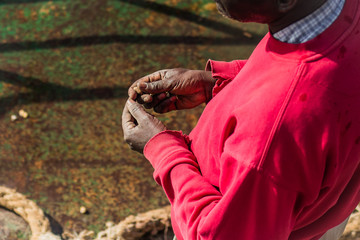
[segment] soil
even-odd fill
[[[360,212],[356,212],[358,213],[353,214],[348,223],[346,227],[343,235],[340,240],[360,240]]]
[[[31,232],[27,224],[21,217],[17,215],[12,212],[5,210],[7,209],[0,208],[0,240],[14,240],[29,239]],[[360,240],[360,215],[354,216],[350,219],[342,237],[341,236],[340,240]],[[150,233],[147,234],[138,240],[172,240],[174,235],[174,234],[171,228],[170,228],[165,231],[161,231],[154,235]],[[53,221],[51,221],[53,232],[59,234],[62,232],[60,225]]]
[[[268,29],[265,25],[236,23],[222,17],[218,14],[213,0],[158,0],[154,1],[114,0],[78,0],[74,1],[44,0],[5,0],[0,2],[0,24],[5,28],[1,31],[0,52],[0,184],[14,188],[36,202],[50,217],[55,231],[79,232],[85,229],[98,232],[104,229],[106,221],[119,222],[130,215],[158,208],[169,204],[163,190],[152,180],[153,169],[144,157],[130,150],[122,138],[121,115],[127,96],[127,89],[133,81],[147,74],[161,69],[179,67],[203,70],[208,58],[225,61],[247,58]],[[157,116],[168,128],[189,133],[196,124],[204,106],[190,110],[174,112]],[[18,216],[0,209],[0,240],[26,239],[30,234],[26,225]],[[86,207],[87,215],[79,211],[80,207]]]
[[[217,12],[213,0],[160,0],[156,1],[102,0],[51,1],[45,0],[10,0],[0,2],[0,23],[5,27],[1,33],[0,54],[0,185],[14,188],[34,201],[65,230],[79,232],[86,229],[98,232],[104,229],[107,221],[118,222],[131,215],[168,205],[168,200],[160,187],[154,182],[152,165],[141,155],[130,150],[124,141],[121,125],[122,110],[127,98],[127,89],[135,79],[160,69],[182,67],[192,69],[203,69],[208,58],[226,60],[247,58],[257,43],[267,30],[267,26],[252,24],[240,25],[221,17]],[[196,124],[203,106],[191,110],[158,115],[168,128],[189,133]],[[89,212],[84,215],[78,210],[84,206]],[[29,116],[23,117],[24,111]]]

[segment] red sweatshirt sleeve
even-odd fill
[[[232,157],[232,149],[225,147],[221,158],[220,189],[215,188],[201,174],[195,157],[188,147],[187,137],[176,131],[164,131],[150,140],[146,146],[144,152],[146,157],[154,167],[154,178],[163,188],[172,205],[172,215],[173,227],[178,239],[241,239],[245,240],[286,239],[291,231],[293,223],[291,219],[297,194],[292,191],[279,187],[268,178],[266,174],[250,167],[241,165],[237,160]]]
[[[205,68],[206,71],[211,71],[212,73],[212,77],[216,79],[217,79],[217,81],[214,88],[213,89],[213,97],[223,89],[240,71],[245,64],[246,64],[247,60],[236,60],[229,62],[220,61],[208,60],[208,61]]]

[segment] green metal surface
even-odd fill
[[[266,26],[254,24],[239,24],[219,16],[212,0],[160,0],[154,1],[132,0],[83,0],[43,1],[8,0],[0,2],[0,184],[15,188],[37,202],[45,211],[66,230],[75,231],[86,229],[97,231],[104,229],[106,220],[117,222],[129,215],[167,205],[168,201],[162,191],[152,179],[152,166],[141,155],[131,151],[122,139],[121,118],[122,110],[127,97],[127,89],[133,81],[144,75],[160,69],[178,67],[203,69],[207,59],[228,60],[246,58],[267,30]],[[158,116],[171,129],[182,130],[187,134],[194,127],[203,107],[187,111],[173,112]],[[22,109],[29,113],[29,118],[20,118],[17,113]],[[80,206],[85,206],[90,213],[84,215],[79,212]],[[11,120],[12,115],[19,117],[16,121]]]

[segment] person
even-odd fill
[[[248,59],[228,62],[209,60],[205,70],[164,69],[139,79],[129,88],[129,97],[123,111],[122,122],[125,140],[131,148],[144,154],[154,168],[154,178],[163,188],[172,206],[171,216],[173,228],[177,239],[237,239],[266,240],[301,239],[337,239],[348,218],[360,200],[360,32],[360,0],[216,0],[219,11],[224,15],[242,22],[268,23],[269,30]],[[204,102],[206,106],[196,126],[189,135],[167,129],[157,118],[147,113],[144,108],[152,108],[159,113],[195,107]]]

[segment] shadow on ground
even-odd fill
[[[127,97],[127,89],[132,82],[143,75],[165,68],[182,67],[193,69],[203,69],[208,58],[228,61],[248,57],[256,44],[268,29],[264,26],[254,24],[240,25],[221,17],[217,12],[213,1],[207,0],[182,1],[178,0],[139,1],[121,0],[66,0],[50,1],[2,0],[0,4],[0,22],[3,27],[0,38],[0,184],[14,188],[39,204],[54,221],[60,229],[79,232],[85,229],[97,232],[104,229],[107,221],[118,222],[129,215],[167,205],[168,201],[162,191],[153,181],[151,165],[140,155],[131,151],[122,140],[121,118],[122,110]],[[170,129],[181,130],[188,134],[195,125],[204,107],[200,107],[187,111],[173,112],[158,116]],[[27,112],[30,117],[22,118],[19,114],[20,109]],[[85,215],[78,211],[84,205],[90,212]]]

